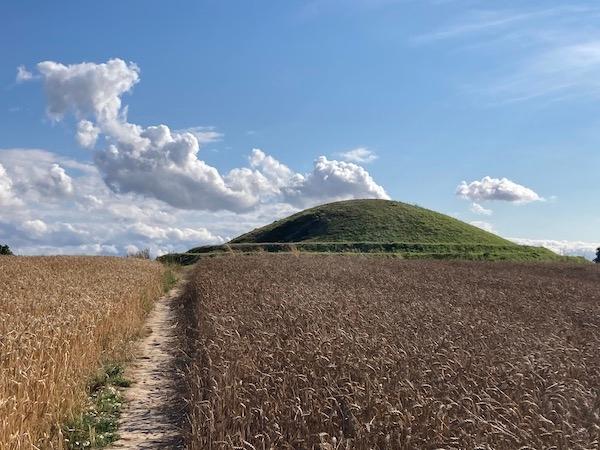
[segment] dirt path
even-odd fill
[[[127,377],[133,381],[132,386],[124,391],[126,400],[119,424],[120,439],[110,448],[119,449],[182,449],[181,434],[178,424],[181,413],[181,403],[178,399],[178,384],[181,380],[181,375],[176,368],[177,351],[175,314],[173,308],[173,301],[178,296],[185,281],[181,279],[176,286],[157,302],[146,323],[146,336],[140,342],[135,361],[127,370]]]

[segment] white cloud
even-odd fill
[[[100,134],[105,135],[108,145],[94,153],[94,161],[108,187],[115,193],[135,193],[155,198],[181,209],[247,211],[266,202],[279,201],[290,201],[296,204],[308,204],[337,199],[364,197],[387,198],[387,194],[362,167],[344,162],[328,161],[324,156],[317,159],[312,173],[305,175],[295,173],[275,159],[262,153],[253,152],[250,159],[251,168],[236,168],[223,175],[199,158],[200,144],[220,139],[222,135],[211,128],[196,127],[188,130],[175,131],[164,125],[145,127],[127,122],[127,108],[122,106],[121,97],[139,81],[139,68],[134,64],[115,59],[103,64],[88,63],[65,65],[50,61],[38,64],[48,98],[48,115],[59,121],[69,110],[80,118],[87,117],[96,121],[80,120],[77,138],[85,146],[92,146]]]
[[[137,235],[152,239],[157,239],[169,241],[197,242],[216,243],[224,243],[225,239],[219,236],[214,235],[205,228],[194,229],[190,228],[183,228],[154,226],[138,222],[130,226],[130,230]]]
[[[106,149],[95,153],[95,162],[102,173],[106,183],[113,191],[122,193],[135,192],[154,197],[179,208],[215,210],[224,209],[239,211],[251,208],[259,202],[260,189],[241,189],[248,187],[229,182],[217,170],[198,158],[199,144],[195,136],[190,133],[173,133],[166,125],[144,128],[130,128],[131,134],[123,140],[115,141]]]
[[[0,237],[20,254],[125,254],[127,246],[135,246],[139,249],[149,248],[153,256],[170,252],[184,251],[196,245],[221,243],[232,237],[297,211],[297,209],[287,204],[278,203],[259,205],[254,211],[244,213],[195,211],[177,209],[155,199],[132,194],[116,194],[106,187],[98,171],[92,166],[66,159],[50,152],[32,149],[0,149],[0,161],[7,164],[0,179],[1,193],[9,192],[13,198],[13,186],[6,190],[6,180],[11,180],[18,171],[19,177],[38,172],[47,174],[53,164],[60,164],[70,178],[73,191],[69,196],[48,197],[35,190],[31,178],[28,183],[20,182],[19,187],[23,201],[9,205],[5,202],[0,209]]]
[[[338,156],[340,157],[345,161],[356,163],[368,163],[372,162],[378,158],[376,153],[364,147],[360,147],[348,151],[339,153]]]
[[[61,120],[68,114],[74,115],[78,122],[75,136],[82,147],[93,148],[93,163],[72,160],[47,151],[34,149],[0,149],[0,203],[4,208],[0,217],[0,235],[20,254],[124,254],[129,248],[149,248],[152,255],[185,250],[193,246],[223,242],[232,237],[316,203],[349,198],[388,198],[384,189],[376,183],[365,169],[355,164],[318,157],[309,173],[298,173],[273,157],[258,149],[252,150],[247,166],[221,173],[201,159],[201,145],[222,139],[222,135],[211,126],[174,131],[165,125],[141,126],[127,121],[127,109],[121,99],[139,80],[139,69],[134,64],[115,59],[103,64],[88,63],[69,65],[48,61],[38,64],[39,75],[32,76],[42,80],[48,98],[47,113],[54,120]]]
[[[496,233],[495,229],[493,225],[487,222],[483,221],[471,221],[470,224],[477,227],[482,229],[491,233]]]
[[[600,247],[600,242],[593,243],[589,242],[561,240],[540,239],[510,238],[506,238],[521,245],[544,247],[549,249],[561,255],[570,256],[583,256],[589,259],[594,259],[596,253],[596,249]]]
[[[62,245],[58,246],[48,245],[42,245],[24,246],[17,249],[17,254],[22,255],[102,255],[115,256],[121,254],[115,245],[90,244],[82,244],[80,245]]]
[[[76,137],[77,141],[82,147],[87,148],[93,148],[95,145],[97,140],[100,133],[100,129],[91,122],[87,120],[82,120],[78,122]]]
[[[480,215],[484,215],[489,216],[493,214],[493,211],[490,209],[488,209],[477,203],[472,203],[470,210],[474,213]]]
[[[9,176],[2,164],[0,164],[0,206],[18,205],[20,202],[15,196],[13,189],[13,184],[12,180]]]
[[[81,198],[77,200],[85,207],[92,208],[90,209],[102,207],[104,203],[103,200],[94,195],[90,194],[86,194],[81,197]]]
[[[25,68],[26,67],[22,65],[17,67],[17,72],[16,79],[17,83],[19,83],[27,81],[33,79],[33,74]]]
[[[541,201],[544,199],[531,189],[516,183],[506,178],[493,178],[486,176],[481,180],[468,183],[464,181],[456,188],[456,195],[474,202],[492,200],[504,201],[521,204],[537,201]]]
[[[43,188],[50,194],[63,195],[70,195],[73,191],[72,182],[71,178],[60,165],[55,163],[50,168],[48,172],[48,178],[45,180],[39,180],[36,186]]]
[[[261,190],[275,195],[279,193],[281,189],[302,179],[302,177],[294,172],[289,168],[271,156],[265,154],[261,149],[253,149],[249,158],[251,168],[255,170],[255,180],[264,184]],[[231,178],[233,179],[242,174],[240,173],[233,173]]]
[[[126,255],[134,255],[140,251],[140,250],[137,246],[130,244],[128,245],[126,245],[125,248]]]
[[[38,219],[33,220],[28,220],[23,223],[21,227],[25,232],[30,233],[36,236],[41,236],[48,231],[48,227],[46,223]]]
[[[329,160],[322,155],[315,162],[313,171],[306,176],[296,175],[291,184],[284,188],[285,199],[293,204],[306,206],[324,201],[344,200],[354,198],[375,198],[386,199],[390,198],[383,188],[377,184],[364,168],[352,163]]]
[[[27,200],[28,196],[42,197],[51,201],[63,197],[70,196],[73,192],[72,180],[63,167],[54,159],[47,159],[48,153],[34,150],[26,152],[18,150],[0,150],[0,162],[6,170],[4,177],[0,174],[0,178],[8,178],[10,182],[12,194],[23,200]],[[4,184],[8,183],[5,179]]]
[[[59,120],[68,112],[72,111],[79,117],[86,117],[92,114],[100,122],[116,120],[121,112],[121,95],[130,91],[139,80],[139,68],[133,63],[126,64],[122,59],[112,59],[103,64],[87,63],[65,65],[51,61],[45,61],[37,64],[37,68],[42,76],[46,93],[48,98],[48,106],[47,111],[50,117]]]
[[[215,127],[211,126],[207,127],[198,126],[179,130],[176,130],[177,133],[182,133],[186,132],[190,133],[194,135],[198,141],[200,145],[217,142],[221,141],[224,135],[216,130]]]

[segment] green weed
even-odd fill
[[[118,422],[123,401],[122,395],[118,388],[130,386],[131,381],[124,377],[122,365],[114,364],[109,364],[89,381],[89,391],[88,407],[80,416],[75,418],[63,427],[63,433],[68,449],[75,450],[105,447],[118,439]]]
[[[175,268],[171,267],[168,265],[164,273],[163,278],[163,290],[165,293],[172,289],[175,284],[177,283],[178,279],[175,272]]]

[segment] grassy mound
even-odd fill
[[[443,214],[423,208],[395,201],[381,200],[352,200],[327,204],[308,209],[233,239],[230,243],[280,243],[303,242],[390,242],[423,243],[481,244],[517,246],[517,245],[498,236]]]
[[[563,257],[545,248],[522,246],[446,215],[420,207],[394,201],[380,200],[351,200],[327,204],[308,209],[242,235],[223,245],[204,246],[194,248],[185,253],[165,255],[160,260],[182,264],[193,264],[201,258],[222,255],[228,253],[245,254],[263,252],[353,253],[392,256],[407,259],[423,258],[428,259],[449,259],[502,261],[568,261],[583,262],[580,258]]]

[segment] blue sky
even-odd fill
[[[596,2],[427,0],[266,1],[244,2],[220,1],[158,2],[149,0],[120,2],[13,2],[4,6],[0,22],[1,57],[0,92],[0,238],[24,253],[123,253],[128,246],[151,246],[155,253],[188,248],[192,244],[217,242],[311,204],[343,198],[371,196],[416,203],[492,229],[502,236],[548,245],[565,252],[588,253],[600,240],[599,182],[600,146],[600,6]],[[147,138],[147,127],[167,125],[169,138],[193,153],[191,162],[163,162],[163,137]],[[81,120],[98,130],[96,141],[86,149],[75,137]],[[191,132],[199,142],[200,151],[195,154],[181,136]],[[150,139],[153,154],[132,147],[132,140]],[[104,101],[120,100],[120,107],[108,113]],[[111,91],[121,76],[129,82],[124,89]],[[107,153],[111,144],[121,152],[114,158]],[[216,185],[207,185],[206,176],[216,174]],[[101,66],[118,58],[122,65]],[[41,69],[44,60],[55,64]],[[172,181],[185,172],[182,182]]]

